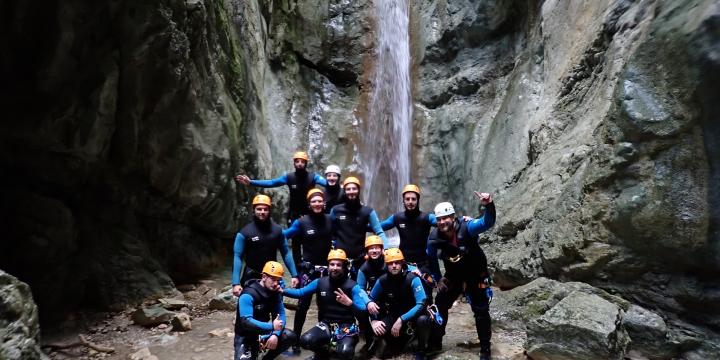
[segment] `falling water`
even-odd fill
[[[410,145],[412,137],[412,113],[410,71],[410,62],[408,0],[377,0],[376,5],[378,24],[378,42],[376,50],[376,70],[369,114],[363,135],[363,148],[359,156],[360,164],[366,184],[363,194],[365,202],[374,207],[381,217],[386,216],[402,208],[399,191],[410,179]]]

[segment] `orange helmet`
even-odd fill
[[[262,273],[271,276],[279,278],[282,278],[284,274],[284,270],[283,266],[279,263],[274,261],[267,261],[262,270]]]
[[[306,199],[308,202],[314,196],[318,194],[323,197],[324,200],[325,196],[325,193],[321,190],[317,188],[312,188],[314,189],[311,189],[307,192]]]
[[[352,176],[347,178],[343,181],[342,185],[343,189],[347,184],[351,184],[351,183],[355,184],[359,187],[361,187],[361,185],[360,180],[356,177],[355,177]]]
[[[340,249],[331,249],[327,257],[328,261],[332,260],[336,260],[347,261],[348,259],[346,254],[344,250]]]
[[[364,247],[367,248],[374,245],[378,245],[382,246],[384,245],[382,240],[379,236],[375,235],[371,235],[366,238],[365,242]]]
[[[413,192],[417,194],[419,196],[421,195],[420,188],[416,185],[412,184],[408,184],[403,187],[402,192],[401,194],[403,195],[407,192]]]
[[[403,261],[404,257],[401,250],[398,248],[391,248],[384,251],[384,259],[385,263],[388,263],[396,261]]]
[[[272,206],[271,199],[269,196],[261,194],[257,194],[253,199],[252,204],[253,207],[257,205],[263,205]]]
[[[293,154],[293,160],[300,159],[306,161],[306,162],[309,161],[309,158],[307,153],[303,151],[298,151]]]

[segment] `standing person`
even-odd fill
[[[345,193],[345,202],[335,206],[331,211],[330,216],[333,222],[336,242],[336,247],[344,249],[351,260],[351,277],[355,280],[357,271],[364,261],[363,247],[367,228],[373,229],[374,233],[380,237],[385,245],[387,245],[387,239],[378,219],[376,212],[371,208],[362,204],[360,200],[360,192],[361,182],[355,177],[349,177],[343,181],[343,190]]]
[[[427,240],[432,227],[436,225],[436,219],[434,214],[429,214],[420,210],[419,202],[421,193],[419,186],[412,184],[404,185],[402,192],[402,199],[405,210],[392,215],[380,223],[384,231],[394,228],[397,229],[400,240],[399,248],[403,252],[406,262],[413,263],[424,273],[429,273],[427,251]]]
[[[288,172],[277,178],[269,180],[252,180],[246,175],[236,175],[235,180],[244,185],[249,185],[267,188],[272,188],[287,185],[290,191],[289,198],[289,208],[287,214],[288,225],[294,220],[307,213],[308,209],[305,197],[308,191],[316,185],[327,186],[327,180],[315,172],[308,172],[307,169],[309,158],[306,152],[298,151],[293,156],[294,172]]]
[[[332,343],[336,344],[335,349],[338,356],[343,359],[352,359],[354,355],[354,349],[358,342],[358,332],[355,320],[356,313],[365,311],[368,300],[366,294],[347,275],[348,259],[343,249],[332,249],[327,256],[329,276],[322,277],[313,281],[301,289],[284,289],[284,295],[295,298],[300,298],[316,293],[319,323],[301,336],[299,342],[302,347],[315,353],[313,359],[327,359],[330,355],[327,350],[327,346]]]
[[[432,350],[442,349],[442,339],[448,319],[448,310],[456,299],[464,292],[468,298],[474,315],[477,334],[480,342],[480,360],[490,360],[491,321],[489,313],[489,303],[491,295],[489,274],[486,257],[478,242],[478,235],[491,227],[495,222],[496,217],[495,206],[490,194],[474,192],[486,210],[480,218],[467,220],[456,217],[452,204],[448,202],[439,203],[435,208],[435,215],[437,219],[437,227],[429,236],[427,250],[431,272],[436,280],[438,293],[435,299],[438,309],[445,322],[439,327],[433,329],[437,332],[432,335],[430,346]],[[442,259],[445,267],[445,274],[441,278],[438,259]]]
[[[341,173],[340,167],[337,165],[329,165],[325,171],[325,176],[327,184],[325,187],[326,213],[330,213],[331,209],[336,205],[340,204],[343,200],[344,195],[342,189],[340,185]]]
[[[280,226],[274,223],[270,217],[271,199],[268,195],[257,195],[253,198],[252,205],[254,214],[253,221],[245,226],[237,233],[234,244],[234,258],[232,280],[232,289],[233,295],[238,296],[242,290],[242,286],[249,280],[260,278],[261,274],[259,270],[266,262],[276,260],[278,250],[282,254],[284,261],[292,276],[292,287],[298,286],[299,282],[293,258],[288,248],[288,244]],[[243,269],[243,258],[245,262],[245,267],[241,278],[241,269]]]
[[[392,248],[385,251],[384,258],[388,270],[377,280],[370,294],[370,301],[367,307],[368,311],[374,318],[371,323],[374,334],[382,338],[386,344],[385,351],[379,355],[383,358],[390,356],[396,356],[402,353],[413,334],[417,334],[418,346],[415,355],[415,359],[425,359],[430,331],[431,320],[424,311],[426,296],[421,280],[414,274],[408,271],[402,251],[397,248]]]
[[[318,184],[326,187],[327,183],[323,177],[313,172],[308,172],[307,169],[309,158],[306,152],[298,151],[293,156],[294,172],[288,172],[277,178],[269,180],[252,180],[246,175],[237,175],[235,179],[241,184],[269,188],[277,187],[287,185],[289,189],[289,204],[286,216],[288,226],[296,219],[308,212],[307,202],[305,198],[306,192]],[[296,263],[300,263],[300,249],[296,242],[291,240],[292,244],[293,258]]]
[[[285,312],[279,283],[283,276],[284,270],[281,264],[273,261],[269,261],[263,266],[261,278],[250,280],[240,295],[238,301],[238,307],[235,324],[235,335],[234,340],[235,360],[246,359],[257,359],[260,350],[268,350],[263,359],[273,359],[287,349],[295,342],[297,337],[295,333],[284,328],[285,320]]]
[[[357,281],[359,287],[368,293],[371,291],[377,280],[381,276],[386,272],[385,264],[383,258],[383,248],[384,248],[382,239],[376,235],[371,235],[366,238],[365,243],[366,260],[358,270]]]
[[[325,207],[325,193],[321,190],[316,188],[309,190],[306,197],[309,203],[310,213],[294,221],[290,227],[283,232],[286,237],[292,237],[301,247],[301,261],[299,268],[300,287],[305,286],[314,280],[320,278],[327,263],[326,257],[331,248],[333,239],[332,224],[329,215],[324,213]],[[302,333],[302,329],[309,309],[313,293],[299,298],[297,310],[295,314],[293,330],[298,334]],[[296,343],[293,347],[293,353],[297,355],[300,353],[300,345]]]

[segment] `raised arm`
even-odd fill
[[[283,290],[283,295],[292,298],[298,299],[307,295],[314,293],[317,289],[318,279],[316,279],[301,288],[297,289],[287,288]]]
[[[295,219],[292,223],[289,228],[283,230],[283,234],[286,239],[291,238],[299,233],[300,229],[300,224],[299,219]]]
[[[259,187],[268,188],[278,187],[280,186],[287,185],[287,176],[288,175],[284,174],[283,175],[277,178],[272,179],[268,180],[250,180],[250,185]]]
[[[467,225],[468,231],[471,237],[475,237],[481,233],[485,231],[494,225],[496,218],[496,212],[494,203],[490,202],[484,206],[486,206],[485,212],[482,217],[475,219],[470,220]]]

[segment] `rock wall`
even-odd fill
[[[445,199],[453,200],[466,213],[476,212],[471,190],[493,191],[498,207],[498,222],[494,231],[482,237],[498,284],[509,289],[541,276],[586,281],[682,320],[719,328],[718,234],[717,127],[710,119],[717,118],[718,91],[709,86],[717,74],[717,57],[719,5],[712,1],[568,1],[420,1],[416,6],[416,119],[417,178],[428,191],[430,203]]]
[[[29,286],[0,269],[0,359],[47,359],[40,349],[40,330],[38,316],[38,310],[33,300]]]
[[[53,1],[49,3],[5,2],[0,61],[6,91],[2,101],[5,119],[0,126],[2,214],[5,234],[0,246],[0,267],[30,284],[41,311],[41,320],[48,321],[77,306],[119,307],[155,294],[174,291],[174,281],[186,281],[227,264],[239,215],[248,212],[237,205],[247,194],[236,191],[232,175],[255,166],[255,150],[246,139],[253,115],[247,101],[256,95],[224,2],[220,1],[167,0],[155,2],[133,1],[111,2]]]

